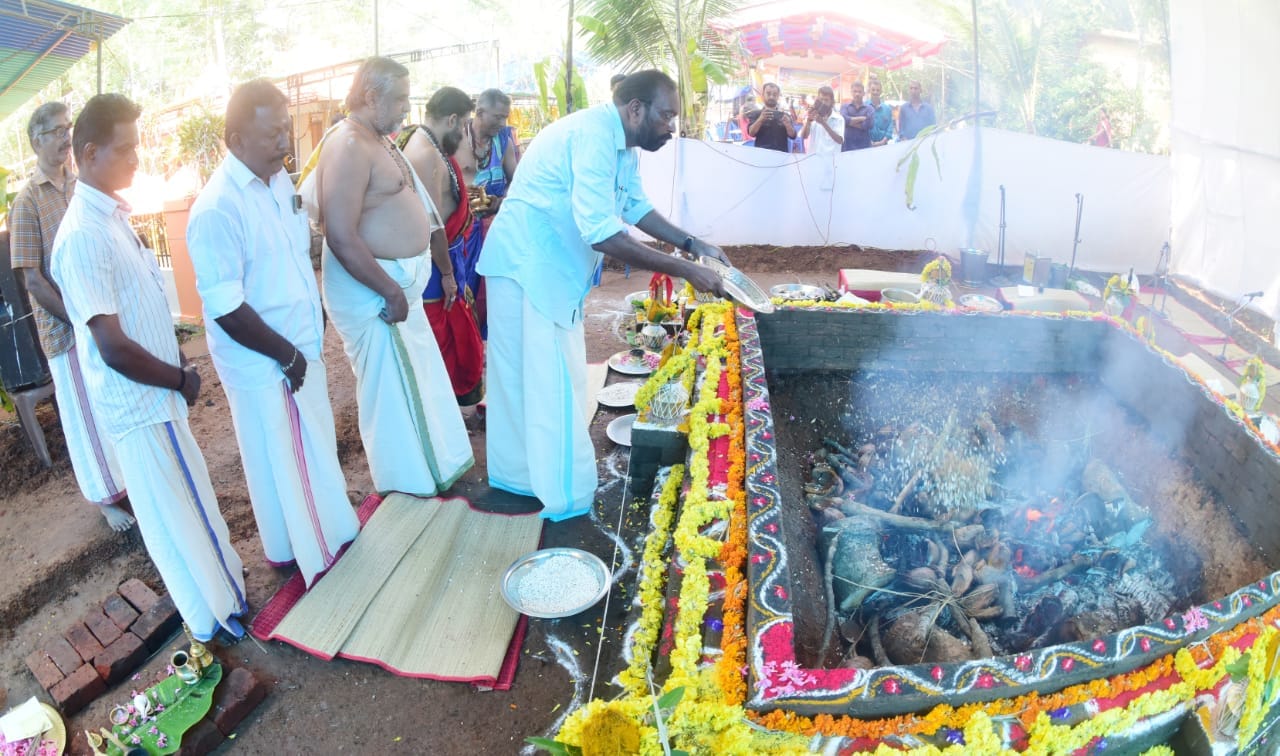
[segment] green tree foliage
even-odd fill
[[[223,158],[225,151],[223,140],[225,122],[224,117],[205,108],[189,116],[179,125],[177,133],[177,160],[184,164],[194,166],[199,174],[202,184],[206,182]]]
[[[736,65],[731,51],[720,37],[707,25],[710,20],[729,15],[738,5],[738,0],[584,0],[583,5],[585,12],[576,19],[587,35],[585,51],[601,64],[612,65],[625,72],[648,68],[657,68],[674,74],[681,86],[682,123],[686,134],[702,134],[708,83],[724,83],[729,79],[726,73]]]
[[[977,0],[982,103],[973,103],[972,5],[966,0],[925,0],[923,7],[950,38],[942,53],[928,61],[923,70],[903,69],[882,74],[887,99],[906,99],[908,81],[919,78],[939,109],[940,120],[981,111],[996,111],[995,120],[983,119],[985,124],[1079,143],[1087,140],[1098,126],[1100,107],[1108,110],[1113,129],[1113,143],[1139,150],[1159,150],[1159,114],[1151,114],[1143,93],[1144,82],[1168,83],[1167,0]],[[1089,58],[1085,49],[1091,36],[1108,29],[1136,39],[1136,55],[1142,63],[1137,87],[1127,86],[1109,69]]]

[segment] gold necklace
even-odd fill
[[[370,127],[366,125],[354,116],[349,116],[348,119],[367,132],[377,141],[381,144],[401,172],[402,180],[401,191],[405,187],[414,185],[411,169],[405,158],[390,140],[389,137],[379,135]]]

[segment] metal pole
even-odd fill
[[[1005,261],[1006,207],[1006,192],[1005,185],[999,185],[1000,197],[1000,211],[998,257],[997,265],[1003,270]]]
[[[977,113],[980,109],[980,75],[978,31],[979,33],[978,21],[977,0],[971,0],[971,4],[973,40],[974,93],[974,99],[973,112]],[[980,120],[975,120],[975,128],[980,127]]]
[[[1077,211],[1074,237],[1072,254],[1068,278],[1074,273],[1074,268],[1078,246],[1081,241],[1080,236],[1080,230],[1084,198],[1081,193],[1076,193]]]
[[[573,74],[573,47],[574,25],[574,12],[575,4],[574,0],[569,0],[568,7],[567,32],[565,64],[565,114],[571,113],[574,105],[573,98],[572,78]]]

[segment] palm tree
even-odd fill
[[[579,24],[587,33],[586,50],[596,61],[616,66],[623,72],[646,68],[656,68],[675,72],[680,87],[682,119],[687,133],[701,134],[708,82],[722,83],[727,80],[726,71],[736,65],[733,52],[719,35],[708,27],[708,20],[728,16],[738,5],[740,0],[581,0],[585,13],[576,17]]]

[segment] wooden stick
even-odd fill
[[[869,627],[870,633],[870,640],[874,659],[879,666],[891,666],[892,664],[884,650],[881,640],[879,628],[880,615],[876,614],[872,619]]]
[[[824,574],[824,587],[827,606],[827,617],[822,644],[820,650],[820,658],[825,665],[835,625],[836,611],[833,583],[833,563],[839,540],[844,530],[837,530],[827,550]]]

